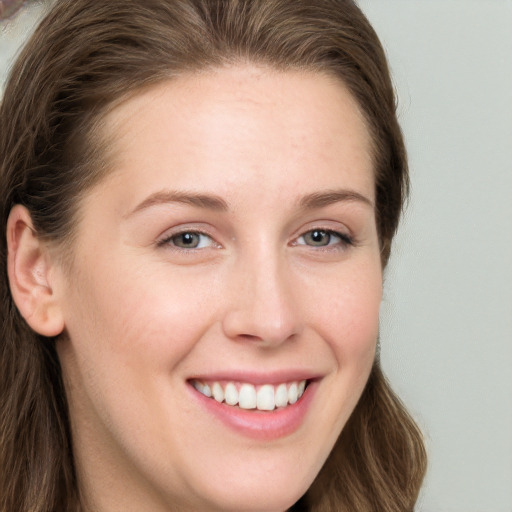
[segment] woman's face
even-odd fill
[[[107,115],[105,130],[114,141],[109,155],[112,172],[87,194],[81,206],[71,270],[56,271],[56,289],[62,305],[67,334],[57,343],[68,394],[79,480],[93,511],[281,511],[292,505],[311,485],[362,393],[374,359],[382,278],[374,205],[374,182],[369,134],[355,102],[341,83],[324,75],[242,66],[179,77],[132,97]]]

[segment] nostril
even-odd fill
[[[263,339],[256,335],[248,334],[243,334],[243,333],[238,335],[239,339],[250,341],[263,341]]]
[[[284,342],[292,340],[295,338],[296,334],[292,333],[288,335],[284,334],[282,335],[279,333],[270,333],[270,331],[267,335],[263,334],[261,335],[245,334],[241,333],[234,337],[235,341],[241,342],[245,342],[259,345],[263,347],[268,347],[277,346]]]
[[[232,298],[226,309],[223,313],[222,326],[224,334],[233,341],[246,342],[252,342],[264,346],[274,346],[289,341],[299,335],[303,327],[303,317],[300,313],[296,300],[289,299],[285,293],[264,293],[258,289],[250,290],[252,295],[248,298],[249,291],[245,291],[245,296]]]

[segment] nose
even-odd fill
[[[236,277],[230,284],[231,290],[229,294],[230,298],[228,307],[223,319],[223,329],[226,336],[231,339],[238,341],[250,341],[255,342],[264,347],[275,347],[299,335],[302,329],[302,316],[299,310],[297,298],[293,291],[293,280],[285,264],[267,259],[264,263],[256,261],[249,263],[240,262]]]

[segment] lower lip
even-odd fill
[[[194,396],[207,411],[218,419],[231,429],[245,436],[261,440],[273,440],[285,437],[297,431],[303,423],[312,401],[317,385],[317,381],[311,381],[308,385],[303,395],[296,403],[283,408],[279,408],[272,411],[247,410],[221,403],[200,393],[191,384],[189,387]]]

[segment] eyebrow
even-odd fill
[[[229,208],[225,200],[218,196],[209,194],[194,193],[194,192],[163,190],[150,195],[133,209],[127,216],[130,216],[138,212],[156,205],[172,203],[178,203],[185,204],[216,211],[227,211]]]
[[[307,195],[300,199],[299,204],[300,207],[307,210],[312,210],[328,206],[334,203],[343,202],[359,202],[371,207],[373,209],[375,204],[368,198],[362,194],[356,191],[342,189],[340,190],[330,190],[319,192],[317,192]]]
[[[152,194],[136,206],[131,212],[126,215],[126,218],[138,212],[157,205],[172,203],[178,203],[190,205],[210,210],[224,212],[229,210],[229,206],[225,200],[217,195],[180,191],[163,190]],[[302,197],[299,201],[299,208],[307,210],[312,210],[322,208],[338,202],[359,202],[374,208],[373,202],[365,196],[356,191],[342,189],[344,190],[330,190],[312,193]]]

